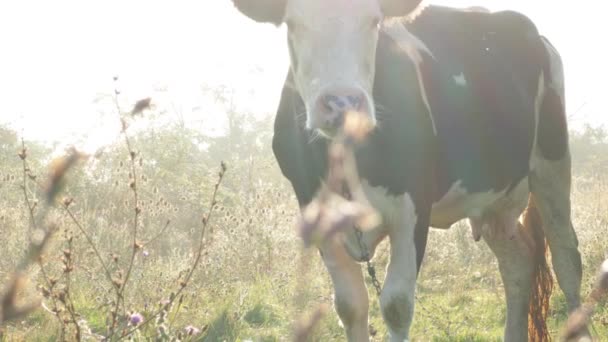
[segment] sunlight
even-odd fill
[[[132,103],[141,97],[152,96],[160,108],[170,108],[176,104],[181,105],[179,116],[183,120],[204,122],[201,128],[216,127],[221,113],[205,107],[210,101],[201,90],[201,86],[213,87],[222,85],[234,88],[238,108],[258,116],[272,115],[276,107],[281,85],[288,63],[283,28],[256,24],[235,11],[229,1],[182,1],[167,3],[136,1],[124,2],[116,0],[83,4],[75,1],[62,0],[51,3],[32,1],[0,3],[0,33],[2,49],[11,53],[3,55],[0,65],[0,92],[5,95],[0,106],[0,122],[8,123],[27,137],[45,141],[60,141],[66,144],[77,142],[92,150],[114,139],[116,125],[109,108],[100,108],[95,99],[104,94],[113,94],[112,76],[120,75],[123,101]],[[597,95],[601,80],[606,79],[605,71],[594,70],[594,66],[607,57],[605,50],[598,50],[590,55],[580,45],[600,38],[600,29],[590,32],[576,23],[582,17],[587,23],[592,17],[598,25],[604,25],[597,12],[587,11],[581,3],[575,9],[565,3],[552,3],[549,14],[545,2],[490,0],[436,0],[431,3],[455,6],[483,5],[493,10],[511,8],[528,14],[560,50],[566,67],[568,107],[573,125],[585,122],[606,123]],[[572,25],[563,25],[566,20]]]

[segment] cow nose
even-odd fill
[[[318,123],[316,128],[327,130],[335,130],[343,125],[345,116],[349,111],[364,112],[366,115],[368,111],[366,98],[362,91],[355,90],[347,90],[343,91],[334,91],[323,94],[319,97],[315,114],[318,116],[316,122]]]

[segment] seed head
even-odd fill
[[[73,198],[69,197],[65,197],[63,200],[63,204],[66,208],[70,206],[73,202]]]
[[[201,330],[198,328],[191,325],[189,325],[185,327],[185,333],[189,336],[194,336],[200,334]]]
[[[150,108],[151,102],[151,98],[147,97],[149,98],[140,99],[142,100],[137,101],[133,108],[131,112],[132,115],[135,115],[140,113],[144,110]]]
[[[27,157],[27,150],[28,149],[24,148],[18,153],[18,157],[19,156],[21,160],[25,160]]]

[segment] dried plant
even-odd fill
[[[48,178],[44,186],[44,202],[41,208],[38,208],[38,201],[32,200],[28,186],[28,180],[36,181],[37,177],[32,172],[28,164],[28,155],[24,140],[22,140],[22,148],[17,155],[22,162],[22,171],[23,181],[21,186],[28,211],[30,222],[30,244],[24,256],[19,263],[11,279],[6,286],[0,298],[0,324],[9,321],[18,319],[30,313],[40,306],[40,300],[36,299],[22,305],[18,304],[18,294],[22,289],[27,278],[26,273],[28,268],[33,264],[40,261],[44,249],[57,229],[56,223],[48,220],[48,213],[63,185],[68,171],[73,167],[76,162],[85,156],[74,150],[69,150],[67,155],[54,160],[50,165]]]
[[[593,314],[595,307],[601,303],[606,297],[608,293],[608,260],[607,258],[600,267],[595,285],[588,297],[587,301],[577,310],[570,315],[566,323],[562,338],[566,341],[581,341],[581,337],[587,335],[587,327]]]
[[[314,246],[319,247],[323,245],[329,248],[340,248],[338,236],[347,229],[357,228],[363,231],[376,227],[380,222],[380,218],[377,212],[369,203],[362,188],[358,175],[354,152],[357,143],[362,142],[370,132],[371,124],[368,117],[358,112],[349,112],[346,116],[344,126],[332,141],[328,150],[329,168],[326,180],[326,186],[322,188],[318,196],[308,205],[303,209],[302,216],[298,229],[300,235],[306,247]],[[294,341],[304,341],[308,340],[314,328],[326,311],[325,305],[316,308],[309,319],[301,319],[297,322],[294,334]],[[373,281],[379,293],[380,287],[374,274]],[[368,268],[373,275],[375,270],[368,261]],[[304,282],[305,273],[301,272],[300,285]]]
[[[357,171],[354,153],[356,143],[361,142],[369,132],[370,127],[369,118],[357,112],[351,112],[346,116],[344,128],[332,142],[329,148],[329,169],[326,181],[327,186],[323,187],[317,197],[303,209],[302,218],[298,229],[306,247],[323,243],[342,230],[355,226],[362,230],[370,229],[378,225],[380,219],[377,213],[367,200],[361,186]]]
[[[40,299],[27,303],[18,303],[18,294],[24,287],[26,269],[33,263],[39,264],[42,283],[37,287],[44,299],[43,308],[57,320],[59,328],[58,339],[63,340],[81,340],[92,337],[110,341],[116,341],[141,336],[141,331],[154,322],[157,338],[173,338],[177,336],[195,336],[202,330],[191,325],[188,329],[174,333],[171,326],[183,306],[184,292],[203,259],[207,236],[207,231],[218,202],[217,196],[227,168],[223,161],[214,186],[207,212],[202,217],[198,246],[189,266],[173,283],[178,284],[165,301],[161,300],[156,311],[140,313],[129,309],[127,288],[138,266],[138,256],[147,257],[149,253],[143,248],[157,241],[167,233],[171,220],[167,218],[165,225],[153,236],[146,238],[141,233],[143,209],[146,205],[140,194],[143,185],[148,179],[139,171],[143,166],[143,157],[134,148],[128,133],[129,117],[122,112],[118,99],[120,92],[117,88],[114,93],[114,102],[121,124],[121,131],[126,149],[129,173],[128,188],[131,194],[131,200],[126,202],[131,208],[131,218],[124,221],[130,228],[129,256],[123,266],[115,252],[107,261],[94,235],[73,208],[80,201],[71,196],[64,196],[60,202],[56,200],[61,190],[69,184],[66,180],[66,173],[77,161],[90,158],[72,147],[66,155],[51,161],[48,179],[40,182],[27,163],[28,153],[24,141],[18,155],[22,162],[23,182],[21,186],[30,224],[31,243],[26,255],[19,265],[1,297],[0,323],[21,318],[41,305]],[[78,306],[73,297],[74,288],[80,285],[73,282],[72,274],[79,266],[75,257],[77,253],[74,237],[83,237],[102,271],[103,277],[109,285],[106,289],[113,294],[103,306],[109,315],[104,336],[92,332],[87,322],[77,310]],[[60,253],[60,266],[44,259],[41,253],[58,226],[54,221],[47,222],[51,206],[58,202],[75,229],[75,234],[68,229],[64,231],[64,248]],[[140,114],[151,106],[151,98],[146,98],[136,102],[129,115]],[[30,187],[31,183],[42,195],[44,204],[40,205]],[[163,207],[168,205],[168,201],[163,201]],[[82,271],[90,271],[80,266]],[[105,288],[100,282],[100,288]]]

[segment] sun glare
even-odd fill
[[[116,109],[98,105],[97,98],[113,93],[113,76],[120,76],[122,97],[133,102],[143,97],[152,96],[159,106],[180,106],[179,118],[198,122],[203,130],[221,125],[222,112],[203,91],[204,87],[227,86],[233,88],[238,109],[260,116],[274,114],[288,62],[283,27],[256,24],[235,11],[229,1],[191,1],[165,2],[125,1],[81,2],[61,0],[51,3],[36,1],[4,2],[0,5],[0,45],[4,53],[0,60],[0,89],[2,93],[0,123],[9,124],[29,138],[46,141],[59,141],[63,144],[77,143],[87,150],[94,150],[116,138]],[[529,15],[560,50],[564,60],[567,82],[567,105],[573,124],[584,122],[605,123],[597,97],[598,81],[608,78],[593,68],[608,55],[594,43],[594,54],[587,54],[581,45],[600,35],[603,30],[588,31],[581,24],[595,16],[597,25],[604,25],[598,14],[586,10],[584,6],[542,1],[507,0],[436,0],[432,3],[461,7],[479,5],[495,10],[511,8]]]

